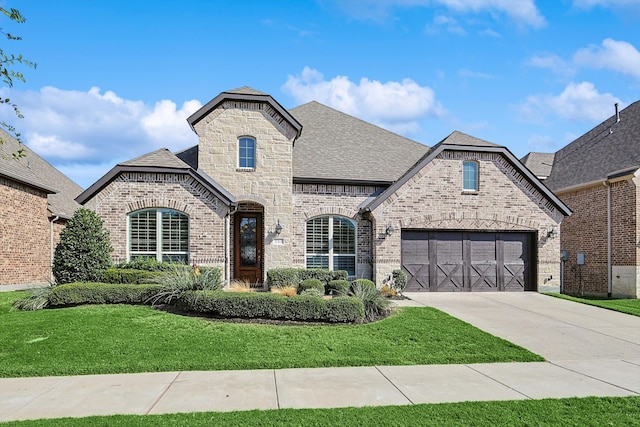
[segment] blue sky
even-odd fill
[[[2,43],[5,52],[20,53],[38,64],[35,70],[23,69],[27,82],[0,89],[0,95],[17,102],[26,118],[17,121],[8,110],[0,112],[0,118],[15,123],[28,146],[86,189],[117,163],[163,147],[176,151],[198,143],[185,118],[223,91],[247,85],[270,94],[287,109],[315,100],[430,146],[457,130],[507,147],[519,158],[530,151],[554,152],[613,114],[615,101],[623,107],[640,99],[640,0],[420,0],[172,1],[0,0],[4,8],[17,7],[28,20],[19,26],[2,17],[2,29],[23,36],[22,41]]]

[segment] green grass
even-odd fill
[[[218,426],[426,426],[614,426],[640,426],[640,397],[591,398],[552,399],[498,402],[472,402],[429,405],[394,406],[336,409],[290,409],[218,413],[199,413],[135,416],[112,416],[14,422],[8,422],[5,426],[36,427],[72,426],[77,427],[100,426]]]
[[[640,316],[640,299],[613,299],[601,297],[577,297],[555,293],[547,293],[548,295],[572,301],[599,307],[620,312],[637,316]]]
[[[10,310],[11,303],[26,293],[0,293],[0,377],[11,377],[147,372],[193,370],[217,370],[394,365],[481,363],[519,361],[541,361],[541,357],[506,341],[488,334],[446,314],[431,308],[406,308],[382,321],[361,325],[317,326],[285,326],[215,322],[193,317],[185,317],[155,310],[147,306],[99,305],[28,312]]]

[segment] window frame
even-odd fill
[[[153,258],[160,262],[181,262],[188,263],[190,255],[190,217],[185,213],[174,209],[162,208],[147,208],[128,213],[127,229],[127,259],[131,261],[139,257],[149,258]],[[154,224],[155,230],[151,231],[151,226],[142,231],[149,239],[153,241],[155,248],[152,250],[133,250],[134,240],[133,233],[134,231],[132,222],[139,214],[147,214],[147,221]],[[164,214],[178,214],[178,229],[167,227],[170,223]],[[171,246],[175,243],[176,240],[179,246],[184,246],[184,250],[171,250]],[[155,219],[151,221],[148,214],[152,212],[155,214]],[[182,222],[187,222],[184,230]],[[175,261],[177,256],[180,261]],[[164,242],[169,241],[167,246]],[[168,239],[165,234],[169,235]],[[185,242],[181,242],[184,238]]]
[[[305,223],[305,268],[327,268],[331,271],[335,271],[336,261],[339,257],[346,258],[344,257],[353,258],[353,271],[349,272],[349,277],[355,277],[357,274],[357,253],[358,249],[357,244],[357,229],[358,231],[357,223],[350,218],[338,215],[322,215],[308,219]],[[323,236],[321,235],[319,239],[319,245],[323,246],[326,244],[327,248],[326,252],[321,251],[309,252],[309,222],[327,218],[328,222],[327,227],[327,242],[322,242]],[[341,221],[350,225],[350,228],[353,232],[353,240],[347,244],[353,244],[353,253],[339,252],[335,252],[335,230],[338,228],[334,225],[336,221]],[[326,267],[315,265],[309,266],[309,258],[327,257]]]
[[[463,192],[475,193],[479,191],[479,162],[476,160],[465,160],[462,164],[462,188]],[[474,168],[473,173],[473,181],[469,181],[467,174],[472,172],[467,170],[467,166],[471,166],[472,164]],[[473,186],[468,186],[469,184],[473,184]]]
[[[257,158],[256,156],[257,152],[257,141],[255,137],[249,136],[242,136],[238,138],[237,161],[237,165],[238,169],[245,170],[256,170]],[[252,142],[251,152],[252,156],[250,156],[245,152],[243,157],[243,149],[246,151],[249,147],[243,147],[243,143],[249,142],[248,141]],[[252,160],[251,165],[243,165],[243,161],[248,161]]]

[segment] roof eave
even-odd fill
[[[304,177],[293,177],[293,184],[316,184],[339,185],[347,185],[370,186],[382,186],[387,187],[393,183],[393,181],[379,180],[364,180],[352,179],[338,178]]]
[[[32,180],[9,173],[5,171],[1,171],[0,175],[12,180],[25,184],[29,186],[40,190],[48,194],[54,194],[59,193],[59,190],[45,185],[36,181]]]

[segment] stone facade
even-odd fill
[[[499,154],[457,151],[443,151],[439,156],[427,164],[371,213],[374,221],[375,280],[380,283],[389,278],[393,270],[401,267],[401,233],[396,232],[386,237],[385,230],[390,223],[396,230],[411,228],[418,229],[500,231],[519,231],[535,233],[537,241],[537,289],[559,289],[560,270],[559,253],[560,239],[547,237],[547,231],[554,227],[558,227],[564,216],[556,208]],[[462,191],[462,165],[464,160],[476,160],[479,164],[479,190],[475,192]]]
[[[51,279],[51,243],[52,235],[50,222],[48,221],[47,194],[44,192],[18,182],[0,177],[0,243],[2,250],[0,258],[0,285],[46,283]]]
[[[293,171],[292,152],[295,133],[287,123],[279,119],[278,113],[265,103],[227,101],[196,124],[195,129],[199,137],[199,168],[212,177],[235,197],[241,209],[243,202],[252,202],[262,207],[264,238],[262,267],[265,274],[270,268],[290,266],[293,264],[292,253],[292,242],[293,206],[292,193]],[[242,169],[238,167],[238,146],[240,137],[253,137],[256,142],[256,169]],[[275,228],[279,222],[282,227],[281,235],[276,235]],[[234,242],[233,230],[229,241]]]
[[[114,262],[128,261],[128,240],[129,214],[142,209],[157,208],[166,208],[180,211],[189,217],[189,257],[191,262],[224,268],[227,248],[225,244],[225,219],[229,211],[226,206],[189,175],[161,173],[122,173],[84,206],[93,210],[105,221],[105,228],[109,231],[114,251],[112,255]]]
[[[639,204],[637,178],[628,177],[616,182],[602,182],[570,191],[558,192],[559,197],[573,210],[573,215],[564,220],[562,226],[561,249],[568,251],[568,259],[565,263],[564,284],[565,292],[571,294],[584,294],[607,295],[609,291],[609,254],[608,205],[611,209],[611,292],[613,297],[640,297],[640,284],[638,280],[640,273],[640,249],[638,245],[640,233],[640,225],[637,220]],[[579,253],[584,253],[584,264],[578,265],[577,258]]]

